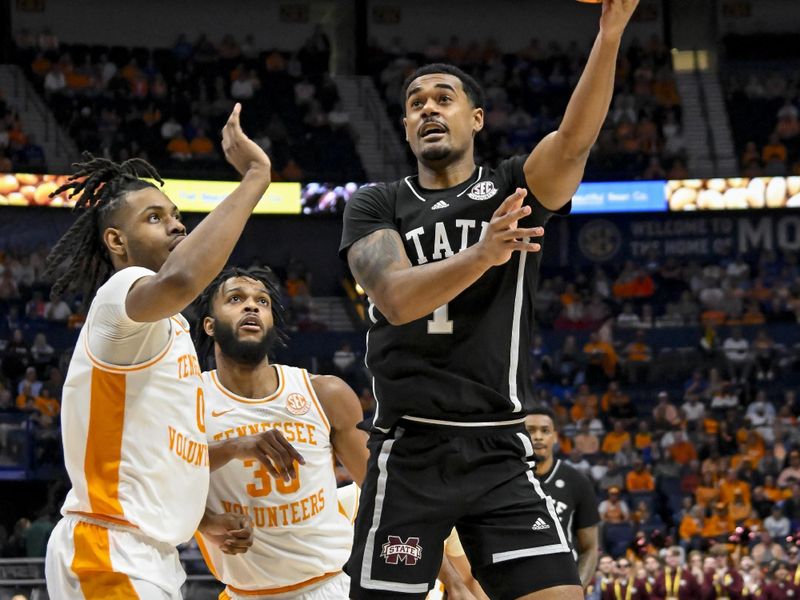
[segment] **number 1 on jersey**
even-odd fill
[[[453,334],[453,321],[448,319],[448,304],[444,304],[438,308],[433,313],[433,319],[427,321],[427,334]]]

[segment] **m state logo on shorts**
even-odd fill
[[[402,561],[407,566],[412,566],[416,564],[418,560],[421,560],[422,548],[419,544],[419,537],[410,537],[404,541],[398,536],[388,535],[388,541],[382,545],[381,557],[384,558],[387,564],[397,564]]]
[[[467,194],[472,200],[483,201],[490,199],[497,193],[497,189],[492,181],[483,181],[475,184]]]
[[[294,415],[305,415],[309,410],[310,406],[308,401],[303,395],[296,393],[292,393],[287,397],[286,404],[287,410]]]

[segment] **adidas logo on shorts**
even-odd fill
[[[537,518],[536,522],[533,524],[532,529],[535,530],[545,530],[550,528],[550,525],[547,523],[541,518]]]
[[[449,205],[450,204],[446,203],[443,199],[435,204],[431,207],[431,210],[437,210],[449,207]]]

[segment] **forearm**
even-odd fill
[[[238,187],[204,219],[168,257],[157,276],[166,280],[174,279],[178,281],[188,302],[192,301],[224,267],[244,228],[247,221],[269,184],[269,169],[260,166],[251,169],[246,173]]]
[[[215,471],[237,457],[239,442],[238,438],[223,440],[209,443],[208,447],[210,470]]]
[[[558,134],[565,154],[569,156],[580,157],[587,154],[597,139],[609,109],[614,87],[616,63],[621,40],[617,35],[605,35],[601,30],[596,39],[584,70],[568,104],[564,117],[558,130]]]
[[[371,297],[380,311],[394,325],[405,324],[430,314],[443,305],[451,301],[481,277],[488,269],[487,264],[478,258],[478,252],[475,247],[471,247],[444,260],[395,271],[383,278]]]
[[[592,547],[579,553],[578,560],[578,569],[581,582],[584,589],[590,584],[595,572],[598,552],[596,547]]]

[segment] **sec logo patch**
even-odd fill
[[[304,415],[309,411],[310,407],[309,403],[303,395],[297,393],[293,393],[288,396],[286,403],[287,410],[294,415]]]
[[[490,199],[497,193],[497,189],[492,181],[483,181],[475,184],[467,195],[472,199],[478,201],[484,201]]]

